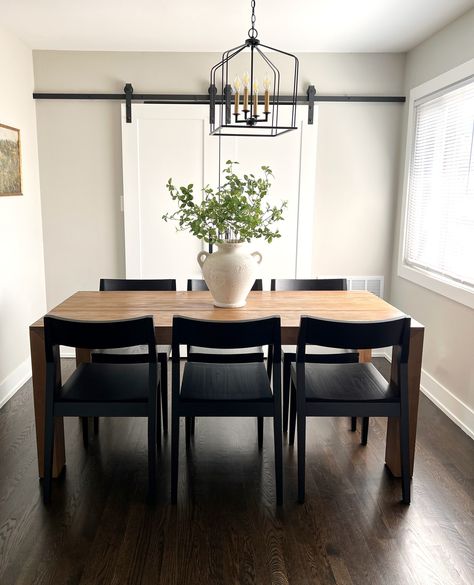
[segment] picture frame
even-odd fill
[[[11,126],[0,124],[0,196],[9,196],[22,195],[21,157],[21,151],[20,130]]]

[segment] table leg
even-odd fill
[[[88,349],[76,348],[76,367],[80,365],[82,363],[86,363],[91,361],[91,351]]]
[[[373,361],[372,360],[372,350],[370,349],[358,349],[359,357],[359,362],[365,363]]]
[[[409,409],[409,432],[410,454],[410,465],[411,475],[413,472],[416,438],[418,408],[420,387],[422,355],[424,332],[424,328],[412,328],[410,336],[410,346],[408,364],[408,387]],[[386,452],[385,458],[386,464],[394,476],[401,477],[400,447],[399,438],[399,418],[389,417],[387,425]],[[393,348],[392,358],[391,379],[397,383],[396,355],[397,348]]]
[[[46,363],[44,343],[44,330],[30,328],[30,343],[32,367],[32,378],[36,433],[39,477],[44,477],[44,433],[45,411],[45,392],[46,370]],[[64,429],[63,421],[62,417],[55,417],[55,434],[53,464],[53,477],[59,476],[62,471],[65,464]]]

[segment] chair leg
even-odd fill
[[[357,428],[357,417],[351,417],[351,432],[356,432]]]
[[[156,448],[161,451],[161,440],[162,442],[161,434],[162,426],[161,417],[160,402],[161,384],[161,380],[158,385],[157,392],[157,398],[155,406],[155,411],[156,423],[155,436]]]
[[[290,407],[290,422],[289,441],[289,445],[294,445],[295,432],[296,422],[296,389],[292,381],[291,383]]]
[[[195,433],[196,421],[196,417],[192,416],[194,417],[191,417],[191,436],[194,437]]]
[[[411,499],[410,488],[411,479],[410,475],[410,461],[409,438],[409,417],[407,408],[401,406],[400,427],[400,453],[401,461],[402,483],[402,500],[404,504],[410,504]]]
[[[282,450],[282,427],[281,410],[277,407],[274,417],[274,440],[275,472],[277,505],[281,506],[283,502],[283,473]]]
[[[155,404],[150,410],[148,418],[148,464],[149,486],[149,498],[154,499],[156,495],[156,442],[157,430],[156,426],[157,418],[156,413],[157,409]]]
[[[82,430],[83,442],[84,448],[88,449],[89,428],[89,422],[88,417],[81,417]]]
[[[283,432],[287,433],[288,428],[289,408],[290,383],[291,381],[291,361],[287,355],[285,355],[283,365],[283,379],[282,383],[283,397]]]
[[[258,433],[258,449],[261,450],[263,446],[263,434],[264,418],[262,417],[258,417],[257,421]]]
[[[161,379],[160,383],[161,389],[161,405],[162,411],[163,431],[165,435],[168,434],[168,356],[165,354],[159,354],[160,358],[161,374]]]
[[[267,365],[267,372],[268,378],[271,382],[272,371],[273,365],[273,347],[269,346],[268,350]]]
[[[173,413],[172,418],[172,423],[171,460],[171,504],[177,504],[178,477],[179,449],[179,428],[180,420],[179,416]]]
[[[369,417],[363,417],[362,422],[362,423],[361,444],[365,446],[366,445],[367,445],[369,426]]]
[[[94,434],[97,435],[98,435],[99,431],[99,417],[94,417],[93,422],[94,420]]]
[[[298,503],[304,503],[305,495],[305,434],[306,420],[305,413],[300,411],[302,409],[298,409],[297,418],[298,416],[297,427],[297,446],[298,454],[297,452],[298,470]]]
[[[45,424],[44,447],[44,468],[43,491],[43,500],[44,504],[49,504],[51,500],[51,493],[52,475],[53,461],[54,439],[54,417],[52,412],[52,408],[47,408]]]

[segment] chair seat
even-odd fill
[[[190,346],[188,352],[189,359],[193,361],[206,362],[210,358],[205,356],[212,356],[212,362],[224,362],[229,361],[234,362],[263,361],[263,349],[261,346],[257,347],[237,348],[227,349],[202,347],[196,346]]]
[[[180,398],[185,401],[273,401],[273,396],[265,367],[262,362],[251,363],[221,364],[197,362],[187,362],[184,369]]]
[[[96,363],[141,363],[148,360],[148,346],[140,345],[130,347],[109,349],[95,349],[91,354],[91,360]],[[171,345],[157,345],[156,348],[158,359],[162,358],[169,359],[171,352]]]
[[[335,348],[313,345],[308,345],[306,348],[306,355],[321,356],[323,360],[325,356],[336,356],[338,355],[347,357],[348,354],[356,354],[358,357],[358,353],[354,350]],[[296,346],[292,345],[282,345],[282,355],[286,356],[294,361],[296,360]]]
[[[61,391],[56,400],[58,402],[147,402],[149,397],[149,364],[110,364],[84,363],[79,365],[63,386]],[[158,364],[158,380],[160,373]]]
[[[385,379],[371,363],[325,364],[306,363],[305,372],[306,401],[333,402],[355,402],[359,401],[370,402],[398,402],[400,398],[397,386]],[[296,385],[296,364],[292,362],[291,371],[292,380]]]

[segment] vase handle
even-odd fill
[[[261,263],[263,258],[262,257],[261,253],[257,251],[256,251],[252,253],[251,252],[251,256],[255,258],[256,258],[257,264],[259,264]]]
[[[197,256],[197,261],[201,268],[202,268],[205,261],[209,255],[209,253],[205,251],[200,251]]]

